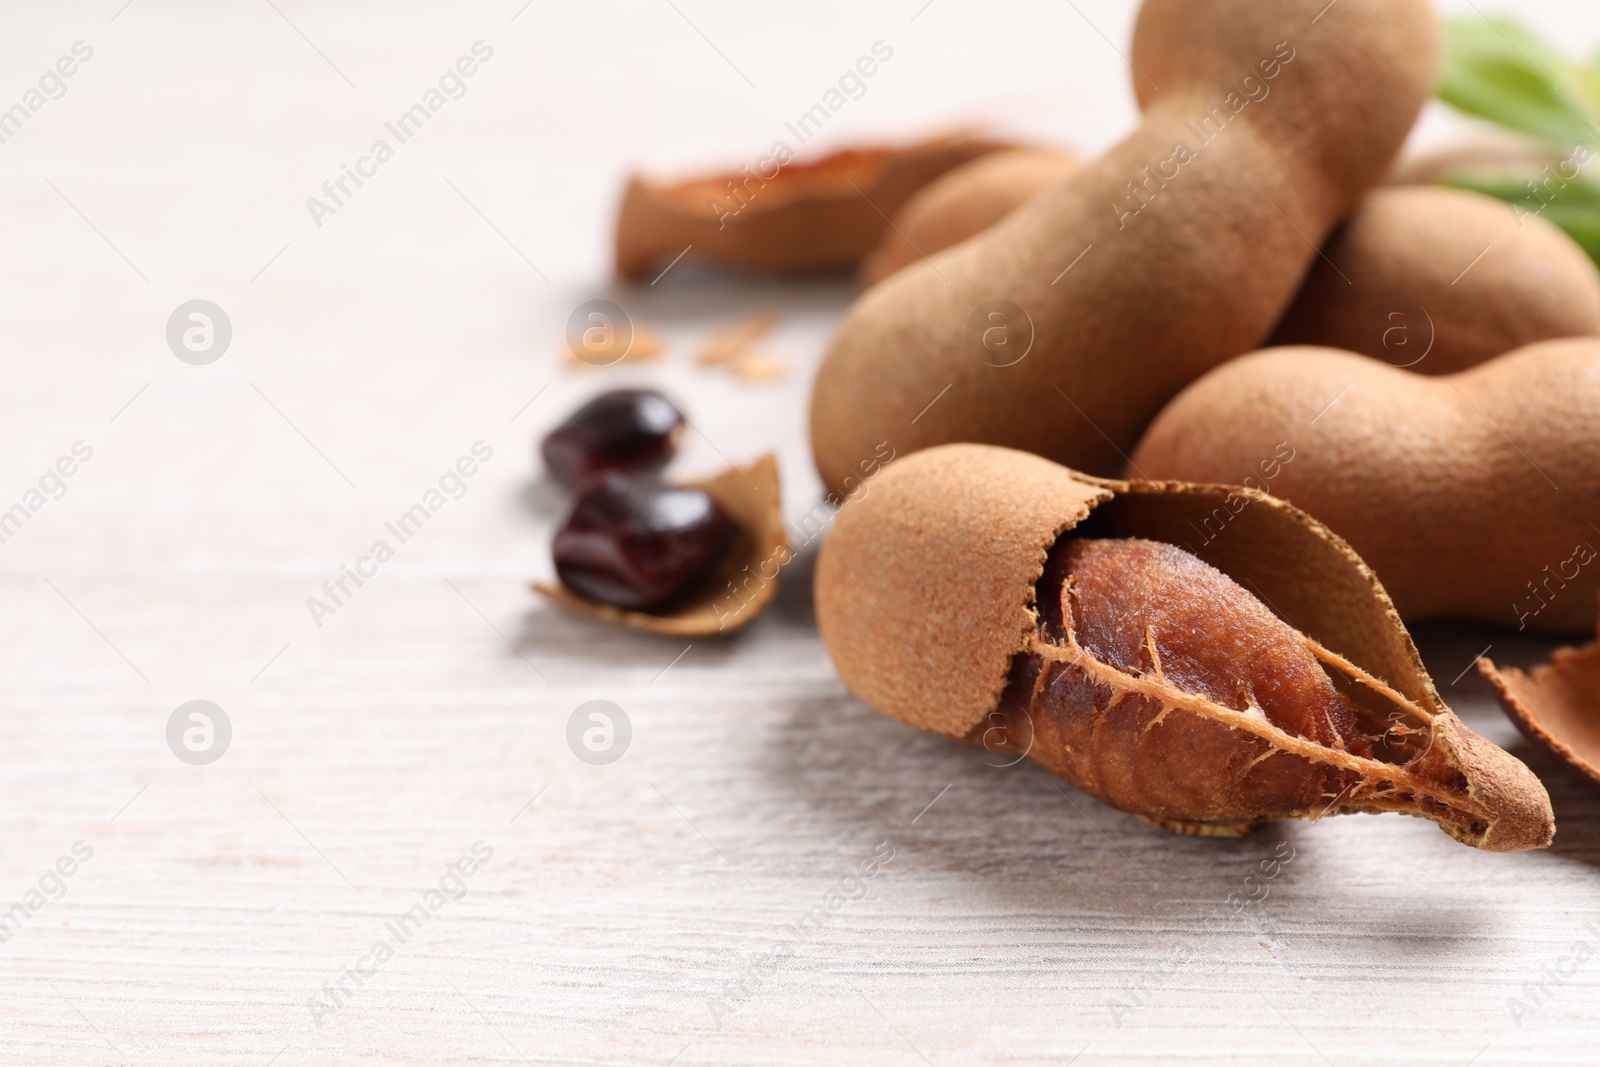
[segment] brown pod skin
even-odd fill
[[[1046,150],[1025,148],[992,153],[950,171],[918,192],[894,216],[878,247],[863,260],[857,276],[864,289],[910,264],[956,244],[991,227],[1030,199],[1061,182],[1081,165],[1072,156]]]
[[[1240,483],[1266,489],[1307,511],[1351,543],[1382,580],[1403,618],[1456,617],[1546,631],[1587,630],[1596,620],[1600,505],[1600,340],[1577,339],[1533,345],[1453,376],[1425,377],[1350,353],[1314,348],[1276,348],[1233,360],[1194,383],[1162,412],[1130,458],[1130,470],[1141,478]]]
[[[1179,483],[1131,483],[1092,478],[1028,454],[984,445],[948,445],[895,461],[874,478],[871,491],[842,509],[817,561],[816,602],[820,632],[846,686],[877,709],[920,727],[1032,759],[1103,801],[1168,829],[1207,836],[1235,836],[1266,820],[1389,810],[1429,818],[1461,842],[1495,852],[1548,846],[1555,828],[1547,794],[1525,765],[1471,732],[1444,706],[1381,586],[1344,541],[1292,506],[1253,490]],[[1225,535],[1199,541],[1192,526],[1220,507],[1231,515]]]
[[[1474,192],[1417,185],[1373,190],[1331,237],[1270,343],[1316,345],[1348,349],[1426,374],[1455,373],[1522,346],[1550,339],[1600,335],[1600,269],[1566,233],[1537,215],[1519,219],[1501,202]],[[1071,158],[1037,150],[995,153],[952,171],[911,198],[860,271],[863,287],[989,227],[1078,168]]]
[[[1480,673],[1489,681],[1505,711],[1522,732],[1595,786],[1600,787],[1600,637],[1582,648],[1559,648],[1548,662],[1526,672],[1514,667],[1499,667],[1482,655],[1477,662]]]
[[[826,486],[837,491],[855,464],[885,441],[901,456],[946,441],[979,441],[1017,447],[1093,472],[1112,472],[1165,401],[1212,366],[1259,345],[1286,310],[1321,241],[1383,174],[1434,86],[1438,31],[1428,0],[1243,0],[1146,0],[1136,25],[1132,57],[1145,118],[1140,129],[1105,155],[975,238],[901,271],[864,293],[842,324],[819,371],[810,406],[814,458]],[[1204,140],[1194,132],[1205,118],[1219,131]]]
[[[1271,345],[1318,345],[1355,351],[1422,374],[1453,374],[1525,345],[1559,338],[1600,335],[1600,270],[1568,235],[1547,221],[1531,214],[1519,221],[1503,202],[1469,191],[1417,186],[1381,189],[1370,193],[1324,248],[1296,300],[1273,336]]]
[[[894,212],[918,190],[950,169],[1006,146],[1001,142],[964,135],[951,135],[904,147],[846,149],[810,163],[785,163],[768,157],[775,172],[764,178],[761,167],[673,184],[659,183],[637,175],[631,178],[619,212],[615,238],[615,271],[620,278],[644,279],[692,245],[695,260],[763,273],[798,274],[850,270],[875,247]]]

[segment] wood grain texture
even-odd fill
[[[1194,841],[1151,830],[1048,777],[881,717],[845,694],[814,632],[808,550],[789,569],[770,613],[728,641],[670,641],[569,617],[532,596],[561,497],[537,477],[532,443],[579,401],[604,385],[655,382],[686,405],[698,428],[675,470],[691,477],[777,450],[792,518],[818,496],[803,429],[808,374],[850,295],[846,282],[782,288],[717,281],[688,270],[623,294],[600,287],[617,176],[637,159],[716,158],[741,143],[763,150],[795,100],[811,100],[861,42],[892,35],[907,81],[875,81],[858,120],[892,129],[948,109],[916,99],[916,55],[975,47],[960,9],[838,11],[785,29],[781,49],[823,66],[781,75],[744,9],[679,6],[773,97],[743,113],[745,86],[674,12],[479,4],[443,10],[250,4],[213,13],[140,0],[132,6],[71,4],[9,14],[0,49],[4,104],[79,37],[96,55],[0,152],[0,304],[7,389],[0,390],[0,512],[82,439],[95,454],[0,550],[0,916],[81,840],[94,854],[0,951],[0,1062],[19,1065],[832,1064],[1582,1064],[1595,1060],[1600,961],[1586,960],[1519,1026],[1506,1004],[1600,925],[1600,800],[1517,738],[1468,666],[1480,649],[1526,664],[1540,651],[1496,630],[1430,630],[1424,649],[1445,694],[1470,725],[1529,760],[1550,785],[1560,827],[1552,851],[1523,857],[1476,854],[1416,819],[1359,817],[1284,826],[1238,842]],[[304,204],[479,37],[496,57],[319,230]],[[481,439],[494,458],[319,629],[305,605]],[[569,312],[596,295],[619,299],[672,343],[660,362],[578,374],[556,352]],[[1121,63],[1070,9],[1008,14],[1004,70],[1070,50],[1096,83],[1123,85]],[[320,1025],[305,1003],[352,966],[480,840],[493,856]],[[753,387],[692,363],[699,338],[760,307],[780,314],[767,348],[792,366],[782,383]],[[179,363],[162,336],[173,308],[198,296],[220,303],[235,324],[231,350],[206,368]],[[224,758],[202,768],[175,759],[163,732],[175,707],[198,697],[223,706],[235,733]],[[580,763],[566,744],[567,717],[589,699],[614,700],[631,718],[631,747],[610,767]],[[1293,848],[1262,900],[1234,912],[1250,871]],[[829,898],[886,841],[894,850],[857,899]],[[1084,8],[1117,41],[1131,4]]]

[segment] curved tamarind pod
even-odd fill
[[[884,213],[892,214],[916,191],[954,167],[1007,146],[997,141],[957,133],[904,147],[846,149],[809,163],[790,163],[788,146],[743,171],[668,184],[633,175],[623,197],[615,233],[615,271],[621,278],[642,279],[692,245],[697,259],[737,268],[783,275],[852,269],[876,244],[888,224]]]
[[[1358,352],[1422,374],[1456,373],[1525,345],[1561,338],[1600,335],[1600,270],[1570,236],[1542,218],[1525,211],[1520,219],[1503,203],[1478,193],[1435,187],[1391,187],[1371,192],[1328,242],[1269,345],[1318,345]]]
[[[913,195],[896,214],[877,247],[862,262],[857,276],[863,289],[869,287],[903,267],[939,252],[989,228],[1027,201],[1059,183],[1080,166],[1077,160],[1069,155],[1043,149],[1022,148],[995,152],[953,169]]]
[[[1458,841],[1495,852],[1548,846],[1555,828],[1544,787],[1522,763],[1467,729],[1442,702],[1377,580],[1345,543],[1303,512],[1256,490],[1174,483],[1130,483],[1089,477],[1028,454],[984,445],[948,445],[894,461],[841,512],[816,564],[818,628],[844,682],[854,694],[890,716],[995,750],[1020,752],[1103,801],[1175,831],[1213,836],[1234,836],[1265,820],[1355,812],[1398,812],[1429,818]],[[1225,530],[1206,541],[1195,527],[1220,509],[1229,516]]]
[[[1593,429],[1600,414],[1600,340],[1576,339],[1535,344],[1455,375],[1429,378],[1349,353],[1317,348],[1274,348],[1232,361],[1195,382],[1162,411],[1130,458],[1130,470],[1143,478],[1250,484],[1265,488],[1313,515],[1350,543],[1379,576],[1403,618],[1455,617],[1556,632],[1593,627],[1600,585],[1600,440]]]
[[[1146,0],[1138,19],[1131,57],[1146,118],[1138,132],[979,236],[893,275],[862,295],[839,328],[815,380],[811,406],[811,446],[824,483],[837,492],[854,466],[884,441],[902,455],[945,441],[979,441],[1017,447],[1092,471],[1111,472],[1166,400],[1206,370],[1261,343],[1287,308],[1320,242],[1385,171],[1433,86],[1438,32],[1428,0],[1345,0],[1328,10],[1324,0]]]
[[[1455,373],[1522,346],[1552,339],[1600,335],[1600,269],[1567,233],[1531,212],[1516,214],[1500,201],[1469,191],[1413,185],[1378,189],[1368,194],[1328,241],[1269,344],[1321,345],[1354,351],[1425,374]],[[866,287],[907,265],[977,234],[1065,178],[1078,165],[1068,157],[1035,150],[993,153],[949,172],[909,200],[876,250],[862,264],[861,281]]]

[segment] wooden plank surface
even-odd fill
[[[1467,667],[1484,646],[1524,663],[1542,650],[1500,631],[1439,627],[1422,634],[1428,662],[1462,717],[1544,774],[1558,809],[1556,847],[1532,856],[1480,855],[1415,819],[1356,817],[1278,827],[1239,842],[1201,842],[1156,832],[1047,776],[888,721],[845,694],[816,635],[809,599],[811,549],[786,570],[777,604],[745,634],[694,643],[629,634],[559,613],[530,595],[562,498],[538,476],[532,443],[581,398],[608,384],[654,382],[685,404],[698,426],[677,469],[696,475],[776,449],[792,517],[818,497],[804,436],[808,376],[851,288],[733,283],[683,270],[633,292],[603,286],[609,212],[630,159],[682,164],[759,146],[874,38],[893,39],[899,60],[836,132],[930,122],[952,111],[950,64],[969,55],[974,85],[1068,101],[1046,116],[1093,148],[1132,121],[1119,58],[1069,10],[1006,9],[987,33],[970,10],[833,7],[801,19],[704,5],[616,10],[273,5],[222,10],[121,0],[7,14],[0,104],[82,38],[95,54],[0,152],[0,307],[8,342],[0,407],[0,511],[20,501],[78,441],[93,452],[0,547],[1,913],[23,916],[0,946],[0,1061],[17,1064],[864,1063],[1592,1064],[1600,1031],[1600,802],[1519,740]],[[480,38],[496,50],[467,88],[319,227],[304,204]],[[578,373],[562,367],[556,351],[569,311],[595,295],[618,299],[672,342],[660,363]],[[480,441],[493,455],[369,580],[319,621],[307,606]],[[692,365],[693,343],[717,326],[764,307],[780,314],[769,348],[790,366],[783,381],[756,387]],[[219,303],[234,325],[230,350],[207,367],[179,362],[163,335],[173,309],[198,297]],[[568,717],[594,698],[620,705],[633,735],[620,760],[592,767],[567,746]],[[194,698],[220,705],[233,731],[223,758],[195,767],[168,748],[168,718]],[[1112,40],[1125,41],[1131,4],[1084,4]]]

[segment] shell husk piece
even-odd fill
[[[676,183],[661,183],[635,174],[630,180],[620,208],[615,237],[615,269],[619,277],[639,280],[692,245],[690,259],[764,273],[801,274],[852,269],[877,244],[891,217],[915,192],[950,169],[1010,144],[964,133],[954,133],[910,145],[846,149],[812,162],[783,164],[769,181],[758,176],[759,167]]]
[[[1430,722],[1434,741],[1466,782],[1456,808],[1482,818],[1436,822],[1462,842],[1497,852],[1544,846],[1554,829],[1544,788],[1522,763],[1468,731],[1443,704],[1378,580],[1346,544],[1306,514],[1266,494],[1244,489],[1176,483],[1130,483],[1087,476],[1026,453],[985,445],[946,445],[893,461],[874,478],[869,492],[842,509],[818,559],[815,591],[819,629],[847,688],[878,710],[922,728],[969,741],[999,703],[1017,654],[1031,649],[1040,625],[1035,590],[1051,547],[1068,530],[1086,537],[1137,537],[1181,546],[1244,587],[1324,653],[1327,662],[1357,671]],[[1394,779],[1401,768],[1323,749],[1279,731],[1269,742],[1299,758],[1350,762],[1352,772]],[[1133,812],[1183,832],[1227,837],[1244,831],[1249,820],[1204,818],[1205,812]],[[1324,812],[1408,810],[1382,790],[1348,806],[1333,797]],[[1262,732],[1231,711],[1217,720],[1243,737]],[[1197,714],[1202,708],[1173,709],[1173,714]]]
[[[740,530],[740,539],[712,570],[655,612],[630,611],[588,599],[560,583],[532,582],[533,590],[569,610],[623,626],[666,635],[694,637],[730,633],[750,623],[770,604],[777,591],[779,567],[789,559],[789,541],[782,521],[779,471],[775,456],[767,454],[745,468],[732,468],[710,479],[681,483],[706,490],[724,509]],[[758,579],[747,584],[747,571]]]
[[[1527,672],[1514,667],[1498,667],[1485,656],[1476,661],[1480,672],[1491,684],[1503,708],[1522,732],[1596,786],[1600,786],[1600,640],[1583,647],[1558,649],[1549,661]]]
[[[1032,599],[1048,550],[1060,533],[1086,518],[1095,505],[1112,498],[1113,490],[1042,459],[1003,449],[978,446],[946,446],[890,462],[870,483],[870,491],[842,508],[818,558],[815,592],[821,634],[847,686],[868,703],[892,716],[955,738],[964,737],[995,705],[1005,685],[1013,654],[1024,647],[1037,622]]]

